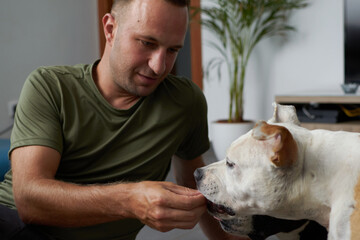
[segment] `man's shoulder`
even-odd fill
[[[80,64],[82,65],[66,66],[43,66],[39,67],[31,72],[28,76],[24,84],[23,88],[23,92],[27,92],[29,94],[34,94],[34,92],[46,95],[46,94],[60,97],[60,92],[66,93],[75,92],[73,91],[81,92],[88,91],[88,83],[91,76],[91,65]]]
[[[36,75],[34,76],[39,75],[44,77],[48,76],[59,77],[63,76],[68,77],[70,76],[74,78],[83,78],[86,73],[90,71],[91,65],[89,64],[76,64],[78,65],[69,66],[65,65],[61,66],[43,66],[39,67],[33,71],[30,75],[30,77]]]

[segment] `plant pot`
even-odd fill
[[[227,149],[230,147],[231,143],[242,135],[246,133],[253,128],[254,122],[250,121],[231,123],[226,121],[218,121],[212,122],[212,146],[217,160],[221,160],[225,158]]]

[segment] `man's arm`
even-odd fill
[[[13,188],[15,203],[20,216],[25,223],[30,223],[69,227],[87,226],[127,218],[136,218],[149,226],[161,231],[166,231],[176,228],[188,229],[194,227],[205,210],[205,202],[202,196],[196,191],[176,185],[172,183],[147,181],[135,183],[121,183],[106,185],[79,185],[56,180],[55,175],[60,163],[61,156],[57,151],[51,148],[40,146],[29,146],[14,149],[11,155],[13,178]]]
[[[196,168],[202,167],[205,165],[202,159],[202,157],[198,157],[192,160],[188,160],[182,159],[174,155],[173,159],[173,163],[175,178],[178,184],[187,187],[191,188],[196,189],[196,183],[193,174]],[[225,233],[221,228],[219,223],[211,216],[206,212],[201,218],[199,223],[205,235],[211,240],[211,239],[215,240],[219,239],[230,240],[247,240],[250,238],[243,237],[239,237]]]

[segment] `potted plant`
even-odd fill
[[[244,107],[244,101],[243,100],[246,69],[250,56],[254,48],[262,39],[276,35],[284,35],[287,31],[294,30],[294,27],[288,25],[287,20],[292,10],[302,8],[308,5],[306,0],[208,0],[204,7],[196,8],[193,14],[201,13],[201,18],[200,23],[214,35],[218,41],[209,41],[211,47],[218,51],[219,55],[211,59],[207,64],[205,71],[205,76],[208,77],[215,69],[220,80],[222,64],[226,65],[229,77],[230,85],[229,91],[230,103],[228,107],[229,113],[226,123],[240,123],[247,122],[248,125],[244,131],[248,131],[254,125],[250,122],[243,119]],[[225,133],[228,142],[225,142],[223,137],[219,137],[213,136],[213,144],[215,153],[219,159],[222,159],[229,144],[244,132],[240,133],[231,129],[229,133]],[[216,143],[217,139],[224,146],[217,151]],[[224,126],[218,131],[224,133]],[[212,132],[216,134],[217,130]]]

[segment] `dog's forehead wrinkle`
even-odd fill
[[[241,169],[249,166],[254,167],[258,167],[266,165],[271,165],[270,159],[274,154],[271,149],[265,147],[266,143],[263,141],[256,140],[251,138],[244,140],[237,143],[242,146],[233,145],[228,152],[227,156],[229,160],[237,165]]]

